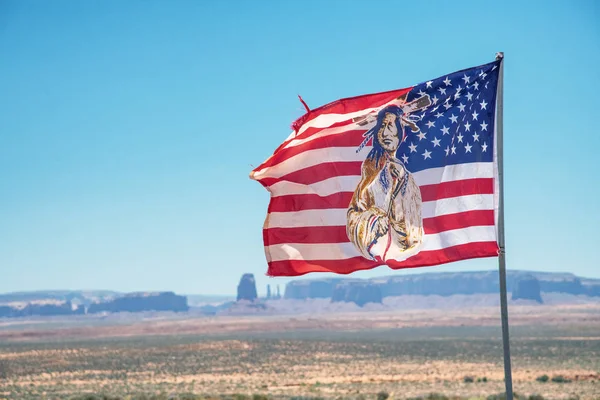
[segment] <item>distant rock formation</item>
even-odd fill
[[[21,316],[42,316],[65,315],[70,315],[74,314],[74,310],[72,305],[70,301],[67,301],[63,303],[53,304],[44,304],[30,303],[25,306],[21,311]]]
[[[339,283],[334,289],[332,297],[332,302],[352,302],[361,307],[368,303],[382,303],[382,293],[380,287],[377,285],[366,282],[350,282],[348,283]]]
[[[413,295],[433,295],[444,296],[498,293],[500,289],[498,271],[482,271],[480,272],[458,272],[428,273],[409,275],[381,277],[367,280],[336,278],[330,279],[300,280],[292,281],[287,284],[285,290],[285,299],[294,299],[333,298],[335,287],[339,284],[353,282],[365,282],[379,287],[383,298],[392,296]],[[520,281],[528,277],[534,277],[538,282],[541,292],[559,292],[577,295],[600,296],[600,279],[581,279],[570,273],[554,273],[507,270],[507,290],[513,292]]]
[[[103,312],[133,312],[156,311],[163,311],[184,312],[189,310],[186,297],[177,295],[172,292],[160,292],[156,293],[131,293],[108,301],[91,304],[88,309],[88,313],[93,314]]]
[[[375,279],[371,281],[381,286],[383,297],[406,295],[433,295],[448,296],[458,294],[494,293],[499,291],[499,286],[498,273],[489,271],[491,272],[469,273],[436,273],[390,277]]]
[[[257,292],[255,280],[253,274],[247,273],[242,276],[238,285],[237,290],[237,301],[244,300],[253,301],[257,299]]]
[[[542,296],[541,298],[540,283],[536,278],[532,276],[525,276],[517,281],[513,289],[512,294],[512,300],[524,299],[527,300],[533,300],[539,303],[543,303]]]
[[[46,301],[36,301],[24,304],[2,305],[0,307],[0,317],[20,317],[43,316],[52,316],[79,315],[85,313],[85,308],[82,306],[75,306],[69,301],[62,302],[53,300],[48,300]]]
[[[199,312],[205,315],[216,315],[220,312],[228,309],[232,307],[237,303],[234,302],[228,302],[217,305],[212,305],[208,304],[197,308],[201,311]]]
[[[335,278],[331,279],[301,280],[289,282],[286,286],[284,296],[285,299],[296,299],[319,298],[330,298],[333,296],[333,292],[336,285],[344,280],[340,278]]]
[[[600,297],[600,283],[591,283],[584,286],[586,290],[586,294],[589,296],[598,297]]]
[[[5,317],[13,317],[17,316],[14,314],[18,311],[16,308],[6,305],[0,305],[0,318]]]
[[[238,315],[265,314],[268,310],[268,306],[264,303],[257,301],[240,300],[234,303],[227,307],[223,307],[215,313],[218,315]]]
[[[46,302],[50,301],[59,302],[70,301],[74,304],[83,304],[87,306],[95,302],[101,301],[121,295],[121,293],[110,291],[66,291],[45,291],[17,292],[0,294],[0,304],[6,305],[10,303],[27,303]]]

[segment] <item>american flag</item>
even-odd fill
[[[267,160],[251,172],[250,177],[259,182],[270,192],[271,198],[263,229],[264,247],[270,276],[297,276],[312,272],[329,272],[345,274],[382,265],[395,269],[436,265],[471,258],[497,256],[497,166],[495,152],[495,114],[499,61],[445,75],[408,88],[338,100],[308,112],[294,123],[294,130]],[[379,254],[374,241],[363,245],[356,241],[367,236],[383,243]],[[398,207],[394,217],[382,208],[383,203]],[[398,238],[400,250],[390,250],[392,233]],[[391,120],[382,119],[386,110],[396,110]],[[398,142],[385,137],[387,128],[397,136]],[[411,181],[418,192],[409,200]],[[409,222],[411,212],[419,217]],[[375,140],[383,144],[374,150]],[[351,209],[359,212],[351,218]],[[379,192],[382,200],[376,205]],[[411,237],[415,245],[407,244]],[[402,122],[394,126],[394,119]]]

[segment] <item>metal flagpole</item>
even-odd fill
[[[499,71],[497,101],[496,120],[498,179],[499,186],[498,223],[499,266],[500,293],[501,313],[504,360],[506,399],[513,400],[512,378],[510,352],[509,333],[506,278],[505,247],[504,214],[503,154],[503,77],[504,55],[503,51],[496,54],[496,60],[501,59]]]

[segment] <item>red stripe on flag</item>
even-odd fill
[[[432,201],[440,199],[456,197],[477,194],[493,194],[494,186],[493,178],[476,178],[457,181],[443,182],[438,184],[426,185],[420,186],[422,201]]]
[[[446,231],[476,226],[491,226],[495,225],[494,210],[474,210],[476,211],[471,211],[445,215],[423,219],[423,226],[425,234],[434,234]]]
[[[423,251],[408,259],[402,262],[395,262],[388,260],[390,269],[400,269],[418,267],[427,267],[467,259],[490,257],[496,257],[498,254],[498,246],[496,242],[476,242],[433,251]],[[313,272],[330,272],[340,274],[349,274],[356,271],[370,269],[383,264],[378,262],[373,261],[360,257],[349,258],[351,259],[337,260],[291,260],[268,262],[268,276],[298,276]]]
[[[362,161],[349,161],[347,162],[334,162],[324,163],[298,170],[278,178],[264,178],[259,180],[263,185],[267,187],[279,182],[283,181],[309,185],[313,183],[322,181],[326,179],[342,176],[361,176]]]
[[[293,124],[294,129],[299,130],[303,124],[321,115],[328,114],[345,114],[357,112],[365,109],[379,107],[399,97],[408,93],[413,87],[377,93],[369,94],[347,98],[340,99],[314,109],[297,119]]]
[[[292,157],[300,154],[306,151],[325,148],[342,147],[358,147],[364,139],[363,133],[367,131],[363,129],[361,130],[352,130],[337,134],[320,137],[302,144],[280,150],[265,162],[255,169],[255,172],[268,167],[272,167]]]
[[[272,197],[269,206],[269,211],[284,212],[289,212],[316,209],[334,209],[347,208],[353,192],[340,192],[324,197],[314,194],[309,194],[287,195]],[[434,185],[421,186],[422,202],[433,201],[446,198],[457,197],[476,194],[493,194],[493,178],[482,178],[445,182]],[[316,182],[322,180],[317,175],[328,176],[335,171],[328,169],[318,170],[318,168],[310,167],[293,177],[298,180],[305,180],[301,183],[309,184],[306,182],[313,180]],[[357,167],[351,163],[346,163],[347,173]],[[277,178],[269,178],[270,182],[275,183]],[[266,179],[260,182],[265,184]]]
[[[282,143],[274,152],[273,155],[288,145],[291,141],[301,139],[305,139],[325,129],[330,129],[338,127],[353,125],[354,123],[352,119],[346,120],[334,123],[329,126],[323,128],[323,127],[316,128],[312,127],[306,129],[305,131],[298,135],[296,135]]]
[[[330,243],[342,243],[349,242],[345,226],[323,226],[319,227],[307,227],[285,228],[277,228],[263,229],[263,238],[265,246],[287,243],[302,243],[307,244]]]
[[[353,195],[353,192],[340,192],[327,196],[321,196],[314,194],[292,195],[273,197],[269,205],[268,212],[292,212],[315,209],[334,209],[347,208],[349,205]]]
[[[273,228],[263,229],[263,237],[265,246],[287,243],[318,244],[329,243],[345,243],[349,242],[347,235],[345,226],[317,226],[313,227]],[[430,218],[423,219],[423,225],[425,234],[435,234],[451,230],[460,229],[477,226],[494,226],[494,210],[483,210],[481,211],[471,211],[446,215]]]

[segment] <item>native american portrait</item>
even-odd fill
[[[372,148],[362,164],[360,182],[356,188],[347,212],[346,232],[350,240],[365,258],[381,261],[392,260],[401,261],[418,252],[423,239],[423,226],[421,212],[422,201],[419,187],[404,162],[397,157],[397,150],[404,140],[408,131],[415,133],[420,131],[409,114],[414,110],[424,108],[430,104],[428,95],[407,104],[402,100],[397,104],[388,105],[370,118],[374,126],[364,134],[365,138],[359,149],[365,146],[368,141],[372,141]],[[358,124],[364,123],[370,117],[366,117]]]

